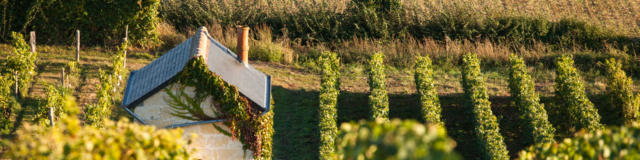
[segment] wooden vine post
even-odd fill
[[[76,30],[76,62],[78,62],[79,64],[80,60],[80,30]]]
[[[14,92],[16,98],[17,97],[20,95],[19,92],[19,85],[18,72],[16,71],[14,71],[14,77],[15,82],[14,84],[15,88]]]
[[[124,42],[122,43],[128,43],[128,25],[126,25],[125,28],[125,35]],[[127,48],[122,49],[124,50],[124,54],[123,67],[126,68],[126,62],[127,52]],[[127,44],[124,46],[129,45]]]
[[[49,107],[49,120],[52,127],[55,126],[54,122],[53,118],[54,120],[54,112],[53,108],[54,109],[53,107]]]
[[[35,31],[31,31],[30,34],[30,40],[31,52],[34,53],[36,52],[36,35]]]
[[[61,75],[60,79],[61,78],[62,87],[65,88],[66,87],[65,80],[65,69],[63,66],[62,70]]]

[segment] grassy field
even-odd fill
[[[319,133],[317,126],[317,113],[320,76],[314,69],[303,65],[287,65],[279,63],[252,61],[253,66],[273,77],[273,96],[275,103],[274,116],[274,154],[276,159],[316,159],[318,153]],[[472,130],[473,126],[469,114],[470,109],[463,106],[460,69],[455,65],[436,65],[434,70],[436,84],[443,110],[443,117],[448,133],[458,144],[457,151],[467,157],[476,157],[479,151],[475,151]],[[511,155],[516,156],[517,152],[527,146],[521,142],[520,127],[518,113],[509,98],[506,67],[492,65],[483,68],[493,110],[500,122],[501,131]],[[368,84],[364,66],[357,64],[347,64],[342,68],[341,93],[338,104],[338,123],[366,119],[369,112],[368,101]],[[419,101],[416,94],[412,70],[402,69],[387,66],[387,83],[390,100],[390,118],[420,119]],[[43,87],[45,83],[58,84],[62,66],[68,62],[74,60],[73,48],[65,46],[39,46],[38,74],[27,99],[33,107],[45,96]],[[109,57],[112,51],[97,47],[83,49],[80,68],[84,71],[79,75],[80,83],[75,86],[75,95],[81,107],[94,102],[97,79],[97,70],[111,68]],[[555,114],[552,103],[555,73],[548,66],[540,65],[531,67],[532,74],[536,82],[536,90],[542,95],[542,100],[550,114],[551,123],[557,124],[562,116]],[[609,111],[599,101],[606,88],[604,78],[597,67],[583,67],[582,73],[589,96],[599,108],[605,124],[616,124],[616,117],[607,116]],[[156,57],[141,50],[130,51],[127,61],[127,69],[136,70],[151,62]],[[127,116],[120,108],[114,107],[114,117]],[[558,138],[570,136],[574,131],[558,132]],[[598,60],[590,56],[583,56],[585,63]],[[11,46],[3,44],[0,47],[3,51],[11,51]],[[3,59],[9,52],[0,52]],[[30,121],[30,117],[23,117],[22,121]],[[578,60],[582,56],[576,55]]]

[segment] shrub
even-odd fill
[[[114,86],[111,80],[111,75],[109,75],[105,72],[99,69],[99,78],[100,82],[97,86],[97,103],[89,105],[85,107],[85,123],[95,126],[101,126],[104,124],[105,120],[109,119],[111,112],[111,108],[113,105],[113,98],[112,91]]]
[[[554,142],[554,134],[555,130],[549,121],[548,116],[543,104],[541,104],[538,94],[535,91],[535,84],[528,72],[523,59],[511,53],[509,60],[510,60],[509,81],[509,86],[512,99],[515,103],[519,110],[520,116],[523,120],[526,129],[525,136],[529,142],[533,142],[533,144],[549,142]]]
[[[640,158],[640,124],[636,123],[627,126],[607,128],[608,129],[597,130],[586,133],[580,133],[576,136],[572,138],[568,138],[556,143],[545,143],[532,146],[524,150],[519,153],[520,159],[524,160],[535,159],[636,159]]]
[[[429,57],[426,56],[422,57],[417,57],[416,61],[415,70],[415,75],[414,75],[417,92],[420,99],[421,108],[424,118],[425,122],[430,123],[436,123],[442,125],[441,115],[440,101],[439,103],[438,93],[434,84],[433,73],[431,61]]]
[[[502,136],[501,136],[497,118],[492,112],[491,107],[484,80],[480,70],[480,62],[476,54],[470,53],[464,55],[462,60],[463,64],[462,72],[462,84],[466,101],[471,110],[473,115],[474,129],[483,159],[509,159],[508,151],[505,144]]]
[[[107,121],[104,128],[98,128],[91,126],[82,126],[77,118],[65,118],[56,123],[56,127],[46,127],[27,124],[17,131],[14,141],[2,140],[7,144],[8,148],[4,156],[9,159],[188,159],[193,152],[187,148],[191,141],[182,140],[182,129],[176,129],[171,130],[157,129],[152,126],[141,125],[132,123],[125,119],[117,122]]]
[[[22,35],[19,33],[12,32],[11,38],[13,39],[12,44],[14,49],[11,55],[7,57],[7,62],[6,71],[11,74],[18,73],[18,81],[15,83],[18,83],[20,95],[23,96],[27,95],[28,89],[30,88],[31,84],[36,73],[36,63],[37,53],[32,53],[29,45],[25,41]]]
[[[78,65],[79,65],[78,62],[74,61],[69,61],[66,65],[66,69],[65,78],[66,78],[65,82],[67,86],[72,89],[76,87],[79,84],[80,80],[80,74],[81,70]]]
[[[625,124],[630,124],[638,119],[639,114],[638,107],[640,107],[640,97],[633,94],[633,82],[631,78],[627,77],[625,73],[622,69],[622,65],[614,59],[612,58],[605,61],[607,74],[607,94],[609,101],[609,105],[617,110],[622,112],[621,116]]]
[[[110,73],[110,77],[112,78],[111,83],[113,83],[113,91],[116,93],[120,93],[121,90],[124,89],[124,81],[126,78],[128,71],[126,67],[125,66],[124,67],[126,58],[125,51],[127,50],[128,46],[128,42],[124,42],[118,47],[118,51],[111,57],[112,65],[112,70]]]
[[[440,125],[425,125],[415,121],[409,120],[403,121],[395,119],[390,122],[379,120],[372,122],[361,121],[358,123],[353,122],[342,124],[337,141],[338,159],[432,159],[436,160],[443,159],[461,159],[459,155],[452,150],[455,146],[455,142],[447,136],[445,129]]]
[[[258,40],[254,40],[249,51],[249,58],[253,60],[258,60],[270,62],[275,62],[288,64],[293,62],[293,51],[284,44],[284,42],[273,42],[271,32],[268,28],[257,28],[256,32]]]
[[[340,73],[340,61],[336,53],[328,52],[324,52],[323,55],[319,60],[322,66],[321,88],[319,98],[319,108],[318,112],[320,120],[319,121],[319,128],[321,136],[320,139],[320,159],[331,159],[335,151],[335,142],[337,131],[337,104],[340,91],[339,83]]]
[[[0,76],[0,131],[0,135],[7,135],[14,131],[14,123],[17,113],[20,109],[20,104],[16,100],[11,94],[12,86],[13,82],[11,80],[12,76],[8,75]]]
[[[577,70],[573,65],[573,61],[571,56],[561,56],[556,63],[557,71],[556,69],[555,94],[556,101],[569,117],[570,119],[569,124],[578,129],[584,128],[588,130],[594,130],[602,127],[598,113],[592,102],[587,98],[583,84]]]
[[[67,108],[69,106],[64,105],[66,98],[72,97],[71,95],[71,91],[65,88],[47,84],[45,91],[47,96],[44,103],[38,108],[36,116],[37,120],[40,125],[50,125],[50,110],[53,110],[54,121],[62,117],[70,115],[76,115],[78,112],[78,107],[74,106]]]
[[[368,65],[370,94],[369,97],[369,104],[371,108],[370,119],[374,120],[377,119],[388,119],[389,107],[388,97],[386,89],[385,71],[385,67],[383,62],[384,54],[379,52],[372,55]]]

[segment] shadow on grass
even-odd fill
[[[272,90],[275,103],[274,110],[275,114],[274,121],[274,159],[317,159],[318,155],[319,136],[317,108],[318,104],[318,92],[305,90],[291,90],[275,85]],[[475,139],[472,119],[470,110],[465,107],[462,94],[440,95],[443,119],[449,136],[455,140],[457,144],[456,151],[461,154],[467,159],[473,159],[480,156]],[[519,120],[516,107],[511,107],[509,97],[492,97],[492,110],[499,120],[501,131],[511,155],[516,156],[519,151],[528,145],[521,141]],[[370,111],[368,104],[368,93],[343,92],[340,93],[338,105],[338,124],[345,122],[367,119]],[[418,97],[414,94],[390,94],[390,118],[411,119],[422,121]]]

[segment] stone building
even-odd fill
[[[194,133],[198,135],[191,147],[197,150],[195,158],[202,159],[252,159],[252,153],[248,150],[243,150],[241,142],[236,138],[232,138],[218,131],[213,124],[228,130],[222,123],[226,119],[216,118],[204,121],[187,120],[173,115],[168,100],[168,91],[177,91],[181,88],[186,94],[194,96],[194,87],[180,87],[175,78],[185,67],[188,61],[196,57],[202,57],[210,71],[221,77],[224,81],[237,87],[239,92],[248,100],[252,102],[252,106],[266,113],[270,110],[270,93],[271,87],[270,76],[258,71],[249,64],[247,59],[248,47],[248,28],[239,28],[240,56],[237,55],[211,37],[205,28],[201,27],[195,35],[164,54],[146,66],[130,73],[121,106],[138,121],[144,124],[153,125],[160,128],[180,128],[184,129],[183,139]],[[200,105],[208,116],[215,117],[211,106],[215,104],[209,97]]]

